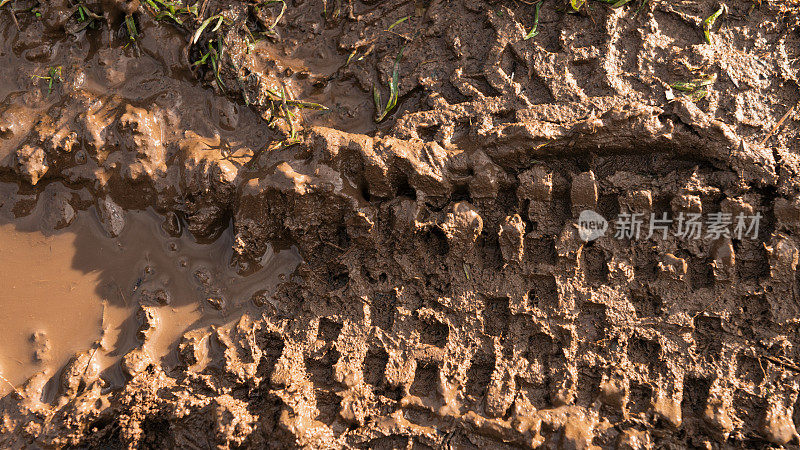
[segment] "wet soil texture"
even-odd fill
[[[0,446],[12,448],[67,447],[112,448],[761,448],[800,445],[800,274],[800,110],[798,10],[795,1],[385,1],[331,0],[239,1],[0,0],[1,340]]]

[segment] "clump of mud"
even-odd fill
[[[66,225],[76,210],[93,210],[109,239],[123,235],[130,210],[151,208],[164,218],[164,231],[209,242],[229,233],[233,267],[244,277],[259,270],[273,249],[295,247],[303,262],[273,289],[252,296],[253,309],[232,310],[223,323],[186,332],[163,359],[141,351],[163,326],[145,303],[135,305],[138,343],[115,366],[124,381],[116,386],[94,364],[91,347],[51,376],[36,375],[0,402],[0,442],[5,446],[157,447],[466,448],[554,447],[589,448],[798,446],[800,418],[800,277],[797,272],[800,223],[800,158],[797,7],[791,2],[632,1],[618,8],[603,2],[432,1],[428,2],[311,0],[287,2],[202,1],[190,8],[177,2],[89,2],[13,0],[0,6],[0,172],[3,181],[20,185],[2,200],[16,218],[45,207],[53,229]],[[651,218],[758,217],[758,227],[725,234],[686,234],[678,222],[647,235]],[[590,210],[611,222],[605,235],[585,241],[578,217]],[[642,234],[619,233],[618,216],[645,219]],[[224,299],[208,295],[209,310],[225,310]],[[48,188],[62,193],[58,202],[43,194]]]

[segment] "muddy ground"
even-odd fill
[[[800,422],[800,277],[797,272],[800,225],[800,129],[798,125],[800,35],[794,2],[632,1],[616,9],[600,1],[569,2],[296,0],[287,2],[199,1],[196,10],[170,12],[164,1],[11,0],[0,7],[0,180],[16,186],[2,201],[15,218],[41,213],[44,228],[55,229],[71,224],[76,210],[93,211],[111,239],[123,231],[129,211],[151,208],[163,217],[165,231],[179,235],[184,229],[202,243],[231,232],[232,265],[243,275],[257,271],[264,252],[294,247],[303,261],[269,296],[254,296],[252,310],[231,315],[228,324],[188,333],[178,340],[171,365],[141,350],[160,323],[144,295],[136,301],[139,341],[117,364],[124,382],[115,385],[98,369],[89,348],[56,373],[36,376],[0,400],[0,445],[7,447],[505,448],[796,447]],[[612,221],[620,213],[761,215],[757,238],[660,236],[583,241],[576,226],[578,214],[590,208]],[[705,35],[704,20],[724,7]]]

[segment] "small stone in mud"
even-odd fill
[[[125,225],[124,210],[111,199],[110,196],[106,196],[107,197],[98,200],[97,205],[97,209],[101,224],[108,234],[112,237],[117,237],[122,231]]]
[[[671,200],[671,206],[674,214],[676,215],[683,212],[702,214],[702,202],[699,196],[686,194],[684,195],[677,196]]]
[[[521,174],[519,180],[518,195],[522,198],[534,201],[543,202],[550,202],[552,198],[553,184],[553,176],[544,166],[536,166],[535,167]]]
[[[34,353],[33,357],[34,361],[40,362],[48,359],[50,354],[51,348],[50,342],[45,332],[41,331],[36,331],[31,335],[30,340],[33,345],[34,349]]]
[[[221,310],[222,309],[224,305],[224,301],[222,297],[220,296],[210,296],[208,297],[207,298],[207,303],[212,307],[217,310]]]
[[[194,271],[194,277],[197,282],[202,286],[206,287],[211,285],[213,278],[210,270],[204,267],[201,267]]]
[[[775,401],[775,399],[771,399],[764,418],[762,426],[762,432],[766,439],[775,444],[781,446],[785,446],[791,442],[797,443],[800,437],[793,422],[792,415],[793,412],[791,408],[787,408],[779,401]]]
[[[641,431],[634,428],[630,428],[623,431],[619,436],[617,446],[618,449],[627,450],[631,450],[645,448],[650,448],[652,445],[649,433],[646,431]]]
[[[83,150],[79,150],[81,151],[76,152],[74,156],[75,163],[78,165],[82,165],[86,163],[87,162],[87,158],[86,154]]]
[[[120,366],[124,373],[131,377],[146,370],[153,362],[153,360],[145,349],[141,347],[137,347],[125,355],[120,363]]]
[[[266,290],[259,290],[253,294],[251,299],[255,306],[262,307],[270,303],[268,294]]]
[[[448,213],[439,225],[450,243],[450,248],[462,253],[472,248],[475,242],[482,232],[483,228],[483,219],[478,213],[476,208],[468,202],[457,202],[452,207],[452,212]]]
[[[44,211],[42,219],[42,223],[46,230],[57,230],[69,226],[74,220],[76,216],[76,212],[69,202],[69,195],[62,192],[58,192],[45,196]]]
[[[685,259],[677,257],[674,255],[668,253],[662,256],[662,260],[658,264],[658,268],[660,272],[670,278],[678,280],[684,280],[688,270],[688,266]]]
[[[170,304],[172,300],[169,292],[164,289],[159,288],[154,290],[148,289],[143,289],[141,292],[141,298],[140,300],[142,304],[161,305],[166,305]]]
[[[117,2],[120,9],[124,14],[129,15],[136,13],[140,6],[140,0],[118,0]]]
[[[652,209],[652,193],[648,190],[636,190],[632,191],[626,192],[620,200],[620,204],[628,213],[642,213],[647,215]]]
[[[208,347],[206,339],[208,336],[201,330],[195,330],[185,334],[182,338],[178,346],[178,356],[181,361],[188,366],[191,366],[205,360],[208,355]]]

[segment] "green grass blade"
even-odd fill
[[[541,4],[542,6],[542,1],[538,1],[535,7],[534,20],[534,24],[531,30],[524,38],[524,40],[528,40],[534,37],[539,34],[538,29],[540,10]]]
[[[630,0],[619,0],[611,5],[611,7],[615,9],[618,8],[619,8],[630,2]]]
[[[399,73],[400,63],[408,44],[404,44],[396,58],[389,87],[390,92],[390,96],[386,106],[378,117],[379,122],[385,118],[395,107],[399,98]]]
[[[226,86],[222,80],[219,73],[219,68],[217,63],[217,59],[212,53],[211,58],[212,69],[215,75],[216,80],[219,86],[223,91],[227,90]]]
[[[223,17],[221,16],[220,15],[215,26],[211,31],[212,33],[217,31],[221,26],[223,22]]]
[[[703,29],[705,38],[707,43],[711,45],[711,37],[710,33],[713,26],[718,17],[726,10],[724,3],[719,9],[710,16],[703,21]]]
[[[172,13],[168,11],[160,11],[156,16],[156,20],[161,20],[165,18],[169,18],[176,22],[179,25],[184,25],[183,21]]]
[[[697,89],[697,85],[695,83],[691,82],[677,82],[670,85],[672,88],[683,92],[691,92]]]
[[[386,113],[388,113],[393,110],[396,105],[399,95],[399,72],[396,65],[389,88],[390,90],[390,96],[389,100],[387,104]]]
[[[134,40],[138,37],[138,33],[136,27],[135,22],[132,16],[133,15],[129,15],[125,17],[125,22],[128,33],[131,40]]]
[[[689,94],[689,98],[694,102],[696,102],[703,99],[704,98],[708,95],[708,91],[705,89],[699,89]]]
[[[210,24],[213,20],[217,19],[222,16],[215,15],[208,18],[202,22],[200,26],[195,32],[191,40],[191,44],[196,44],[203,32]]]
[[[716,75],[712,75],[705,78],[694,79],[686,82],[676,82],[670,85],[671,88],[682,93],[693,101],[696,102],[708,96],[709,92],[707,88],[712,85],[717,79]]]
[[[706,78],[702,79],[691,80],[696,83],[698,87],[704,87],[712,85],[716,80],[717,79],[716,75],[712,75]]]
[[[392,24],[391,24],[387,30],[387,31],[391,31],[393,28],[409,19],[410,17],[411,16],[406,16],[399,19]]]
[[[265,2],[264,1],[263,6],[268,6],[274,4],[281,3],[281,10],[278,15],[269,28],[269,30],[273,30],[277,25],[283,16],[287,8],[287,4],[286,4],[285,0],[269,0]]]
[[[297,100],[287,100],[287,105],[297,107],[308,109],[316,110],[320,110],[322,111],[329,109],[325,106],[317,103]]]
[[[283,0],[279,1],[282,5],[281,10],[278,16],[273,23],[270,29],[273,29],[279,22],[283,16],[287,7],[286,2]]]
[[[199,66],[205,64],[207,60],[211,54],[211,52],[206,52],[201,58],[201,59],[193,63],[193,66]]]
[[[357,53],[357,49],[355,50],[353,50],[349,55],[345,63],[345,65],[348,65],[352,59]]]

